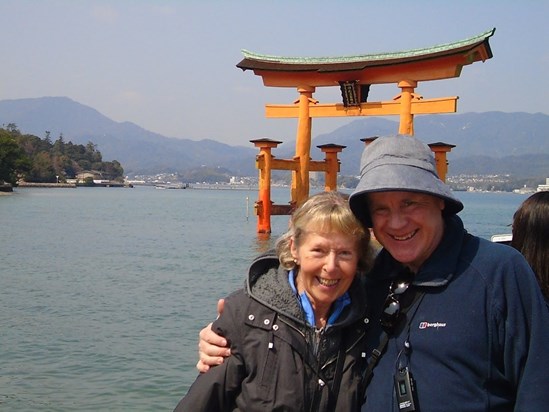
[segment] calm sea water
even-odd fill
[[[215,317],[217,299],[242,285],[247,267],[253,257],[272,246],[273,239],[286,228],[287,216],[272,216],[273,235],[266,238],[257,234],[253,203],[257,196],[255,190],[159,190],[149,187],[134,188],[18,189],[14,194],[0,198],[0,411],[170,411],[194,380],[198,331]],[[507,193],[480,193],[458,192],[457,196],[465,203],[465,210],[460,214],[471,232],[487,238],[496,233],[509,233],[513,213],[526,196]],[[274,189],[273,201],[285,204],[289,199],[288,189]]]

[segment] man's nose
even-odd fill
[[[405,226],[407,221],[405,215],[399,212],[392,212],[389,217],[389,227],[393,229],[397,229],[401,228]]]

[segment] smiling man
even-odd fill
[[[549,380],[549,358],[544,347],[549,338],[549,316],[533,274],[524,258],[510,247],[493,243],[468,234],[457,214],[464,206],[437,176],[434,157],[429,147],[415,138],[407,136],[391,136],[377,139],[365,149],[361,161],[361,180],[349,200],[352,211],[366,227],[372,228],[377,239],[383,247],[368,278],[367,295],[373,321],[368,341],[368,353],[381,352],[381,357],[372,356],[366,378],[369,382],[363,410],[368,411],[487,411],[544,410],[549,402],[548,392],[544,387]]]

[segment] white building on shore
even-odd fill
[[[549,191],[549,178],[546,178],[546,182],[547,183],[538,185],[537,190],[535,191],[539,192],[544,191]]]

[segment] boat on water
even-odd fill
[[[0,182],[0,192],[13,192],[13,188],[11,184],[3,182]]]
[[[500,243],[508,245],[510,245],[510,244],[512,240],[512,234],[497,234],[491,236],[491,241],[493,242]]]
[[[155,185],[155,188],[158,189],[187,189],[189,188],[189,184],[187,183],[183,184],[159,184]]]

